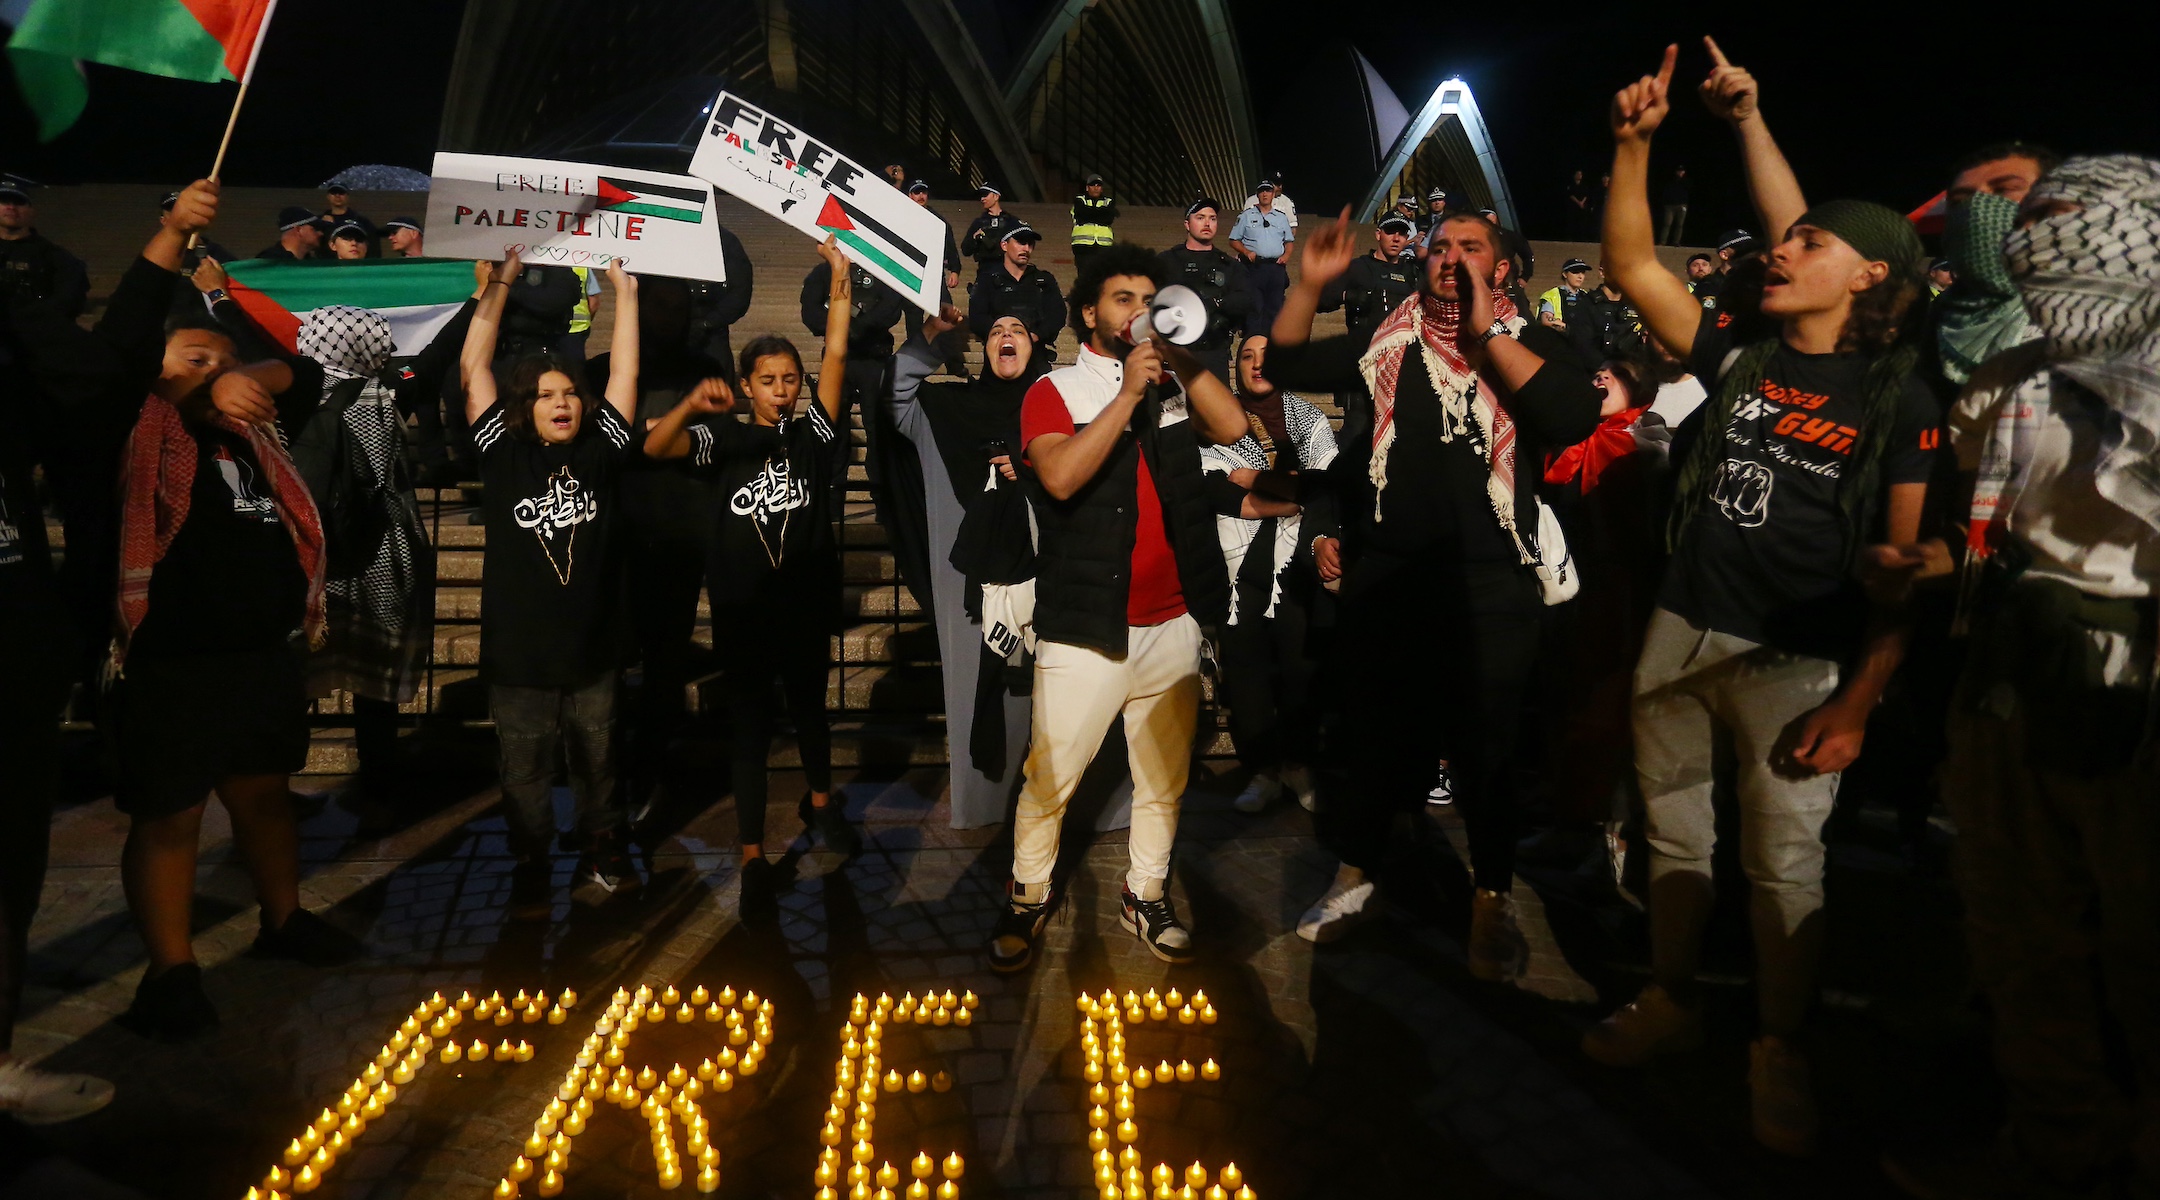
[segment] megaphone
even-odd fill
[[[1174,283],[1158,291],[1148,308],[1131,319],[1121,334],[1122,340],[1135,347],[1151,336],[1158,335],[1174,345],[1191,346],[1203,337],[1210,320],[1204,299],[1189,287]]]

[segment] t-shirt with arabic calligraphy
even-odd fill
[[[507,427],[504,402],[490,407],[473,429],[479,455],[487,542],[483,566],[481,663],[489,683],[533,687],[580,687],[624,665],[626,608],[616,532],[620,518],[620,477],[633,440],[630,429],[610,404],[587,401],[580,435],[566,444],[549,444]]]
[[[804,415],[788,420],[783,427],[762,426],[724,415],[689,425],[691,469],[714,480],[717,511],[707,555],[708,589],[715,607],[780,604],[838,618],[841,573],[833,539],[831,504],[834,430],[821,407],[812,402]]]

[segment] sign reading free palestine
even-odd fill
[[[692,174],[746,201],[820,242],[832,235],[848,257],[928,313],[935,313],[940,302],[946,229],[943,220],[870,171],[804,131],[723,90],[714,103],[708,123],[689,167]]]
[[[725,271],[718,222],[710,186],[699,178],[627,168],[502,156],[438,153],[434,160],[426,226],[428,250],[432,255],[497,261],[515,249],[526,263],[604,269],[617,261],[632,272],[725,282]]]

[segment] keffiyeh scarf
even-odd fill
[[[2070,158],[2038,183],[2024,203],[2027,210],[2058,200],[2076,208],[2043,217],[2009,235],[2003,255],[2031,319],[2044,336],[2048,365],[2101,397],[2113,417],[2095,465],[2095,486],[2102,496],[2160,532],[2160,160],[2129,155]],[[2001,489],[1985,497],[1990,466],[1983,459],[1981,488],[1975,495],[1975,518],[1985,500],[1991,517]]]
[[[1516,429],[1506,409],[1494,403],[1460,348],[1460,304],[1418,294],[1407,299],[1381,324],[1359,366],[1374,401],[1374,420],[1369,477],[1375,488],[1374,521],[1381,521],[1390,450],[1395,436],[1394,411],[1403,364],[1413,345],[1418,349],[1442,411],[1441,441],[1449,443],[1462,436],[1489,465],[1487,495],[1500,526],[1513,537],[1526,562],[1533,559],[1517,530],[1515,496]],[[1493,296],[1495,316],[1515,334],[1526,324],[1504,292]]]
[[[336,382],[357,377],[372,377],[379,373],[395,352],[395,338],[389,321],[377,311],[344,305],[329,305],[312,311],[296,335],[297,352],[320,363],[325,373],[325,397]]]
[[[1979,193],[1949,210],[1943,235],[1944,248],[1956,275],[1956,282],[1937,302],[1937,346],[1943,374],[1953,382],[1963,384],[1980,364],[1999,353],[2039,335],[2028,320],[2003,255],[2003,245],[2014,228],[2018,207],[2010,200],[1988,193]]]
[[[188,518],[200,450],[177,408],[161,396],[148,396],[129,438],[121,472],[121,545],[115,666],[123,666],[131,639],[148,612],[152,574]],[[320,646],[324,632],[325,545],[317,507],[275,433],[214,411],[211,421],[245,440],[273,496],[281,522],[291,536],[307,583],[304,630],[310,647]]]

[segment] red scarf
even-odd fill
[[[1420,293],[1405,300],[1378,328],[1360,364],[1374,400],[1374,424],[1370,476],[1375,488],[1375,520],[1381,519],[1380,507],[1387,480],[1388,451],[1394,436],[1393,419],[1396,395],[1405,357],[1412,345],[1421,346],[1429,379],[1442,409],[1442,442],[1466,435],[1489,465],[1488,493],[1497,519],[1511,536],[1515,531],[1514,509],[1516,433],[1512,419],[1479,382],[1461,347],[1461,306]],[[1496,291],[1492,299],[1496,319],[1517,331],[1523,325],[1510,298]]]
[[[175,405],[154,394],[147,399],[130,436],[121,473],[121,534],[116,665],[123,664],[130,641],[148,611],[151,576],[188,518],[200,449]],[[210,417],[219,426],[245,439],[263,475],[308,581],[304,628],[310,648],[320,647],[324,634],[325,543],[318,510],[295,466],[275,435],[221,413]]]

